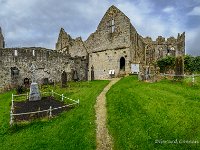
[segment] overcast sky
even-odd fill
[[[74,38],[80,36],[85,40],[86,40],[91,33],[95,31],[101,19],[107,10],[111,5],[115,5],[117,7],[128,16],[138,32],[138,33],[144,37],[149,36],[155,40],[158,35],[166,37],[175,36],[176,38],[178,33],[186,32],[186,53],[194,55],[200,55],[200,0],[0,0],[0,25],[2,28],[6,43],[6,47],[14,47],[37,46],[55,49],[55,44],[61,27]]]

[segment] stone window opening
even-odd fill
[[[111,23],[111,33],[114,33],[115,29],[115,22],[114,18],[112,18]]]
[[[35,56],[35,50],[33,50],[32,53],[33,56]]]
[[[126,58],[122,57],[120,59],[120,69],[121,71],[125,71],[125,59]]]
[[[16,50],[14,50],[14,56],[18,56],[18,51]]]

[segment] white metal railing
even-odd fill
[[[46,112],[49,114],[49,118],[53,117],[52,116],[52,111],[55,110],[61,109],[67,107],[68,107],[79,104],[79,98],[78,100],[74,100],[70,98],[64,96],[64,94],[59,94],[53,91],[53,90],[50,92],[43,92],[40,94],[48,94],[52,96],[54,96],[54,94],[57,95],[61,97],[61,101],[64,101],[64,99],[67,99],[73,102],[73,103],[62,106],[56,108],[52,108],[52,106],[49,107],[49,109],[36,111],[35,112],[31,112],[17,113],[13,113],[14,109],[14,97],[19,97],[26,96],[27,100],[29,98],[29,94],[27,93],[28,94],[24,94],[16,95],[12,94],[12,101],[10,115],[10,124],[11,126],[14,122],[14,116],[17,116],[31,114],[35,114],[39,113]]]

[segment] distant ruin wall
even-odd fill
[[[36,81],[40,84],[44,83],[45,78],[48,78],[49,83],[50,82],[60,82],[61,78],[61,75],[63,71],[67,72],[68,77],[68,81],[73,80],[73,73],[72,75],[73,70],[76,70],[78,75],[79,80],[85,80],[87,79],[86,74],[86,70],[87,64],[86,59],[80,58],[81,57],[72,58],[71,56],[57,52],[58,51],[37,47],[30,47],[28,48],[12,48],[0,49],[0,84],[0,88],[7,86],[11,86],[14,84],[23,85],[25,77],[26,78],[27,78],[31,81],[31,74],[30,70],[29,70],[32,63],[36,64]],[[12,68],[19,70],[19,72],[14,79],[12,72]]]

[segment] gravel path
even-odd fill
[[[112,139],[108,132],[108,130],[106,126],[107,115],[106,104],[106,94],[112,85],[119,81],[121,79],[119,78],[113,78],[110,83],[106,86],[97,98],[95,106],[96,116],[96,123],[97,127],[96,131],[97,149],[98,150],[111,150],[112,148]]]

